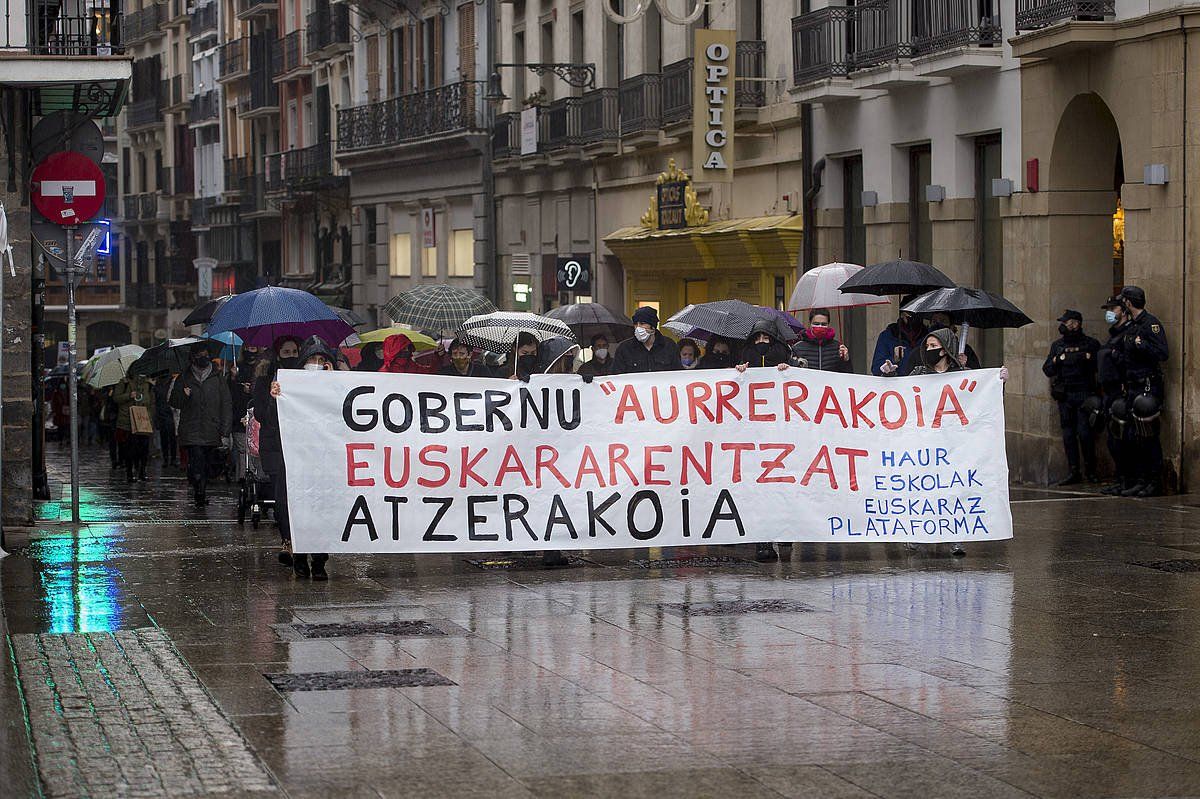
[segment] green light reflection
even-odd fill
[[[47,612],[48,632],[54,633],[111,631],[120,627],[122,612],[118,598],[118,572],[105,563],[113,551],[114,540],[110,538],[73,538],[43,538],[30,546],[30,556],[41,562],[40,575]]]

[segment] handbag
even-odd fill
[[[148,409],[140,405],[134,405],[129,408],[130,414],[131,433],[136,435],[139,434],[146,435],[153,434],[154,430]]]

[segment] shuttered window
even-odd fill
[[[471,2],[459,6],[458,11],[459,50],[458,54],[459,66],[459,76],[461,80],[474,80],[476,64],[476,38],[474,12],[475,4]]]
[[[366,36],[366,55],[367,59],[366,70],[368,101],[373,102],[380,100],[380,70],[379,35]]]

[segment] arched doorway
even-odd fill
[[[65,323],[53,320],[45,320],[42,326],[43,338],[43,367],[48,370],[53,368],[58,364],[59,350],[59,343],[67,341],[67,327]]]
[[[91,355],[97,348],[118,346],[131,343],[131,333],[128,325],[117,321],[105,320],[89,324],[86,331],[87,339],[87,352],[80,357],[85,358]]]
[[[1064,109],[1056,132],[1048,171],[1050,271],[1052,309],[1077,308],[1089,319],[1100,320],[1100,302],[1124,284],[1124,212],[1121,205],[1121,186],[1124,181],[1121,140],[1116,122],[1105,101],[1096,93],[1083,93],[1074,97]],[[1095,322],[1091,328],[1099,333],[1105,328]]]

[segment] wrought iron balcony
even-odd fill
[[[620,136],[620,115],[617,89],[605,88],[588,92],[578,99],[578,137],[581,144],[589,144],[605,141],[615,141]]]
[[[139,37],[143,37],[144,20],[159,13],[158,6],[148,9],[147,17],[139,17],[135,29],[126,24],[122,12],[84,4],[48,5],[7,0],[0,28],[0,49],[10,56],[23,52],[33,55],[68,56],[107,56],[124,54],[128,33],[134,32]]]
[[[140,128],[163,124],[161,97],[156,95],[149,98],[135,101],[128,106],[127,124],[129,128]]]
[[[209,4],[197,7],[192,10],[189,34],[193,38],[201,36],[209,32],[215,33],[217,29],[217,22],[218,6],[216,2],[210,2]]]
[[[999,47],[1003,41],[999,4],[1000,0],[916,0],[916,12],[913,21],[912,52],[914,56],[926,55],[964,47]]]
[[[1098,21],[1110,18],[1115,14],[1115,0],[1017,0],[1016,23],[1016,30],[1035,30],[1067,20]]]
[[[308,191],[320,188],[327,178],[333,176],[332,144],[329,140],[308,147],[290,150],[282,154],[284,181],[292,191]]]
[[[644,74],[622,80],[618,88],[621,114],[621,136],[627,136],[642,133],[657,132],[661,125],[662,112],[661,97],[661,76],[657,74]]]
[[[693,103],[692,92],[693,59],[688,58],[663,66],[661,78],[661,120],[664,127],[691,120]]]
[[[493,157],[497,159],[515,157],[520,154],[520,114],[516,112],[511,112],[498,115],[495,119],[492,134]]]
[[[145,220],[152,220],[157,218],[159,209],[159,196],[157,192],[150,192],[139,195],[139,218]]]
[[[349,6],[345,3],[318,3],[315,10],[307,16],[307,29],[308,33],[307,52],[310,55],[345,51],[351,48],[351,31],[349,15]]]
[[[337,111],[338,151],[345,152],[408,143],[436,136],[481,129],[482,84],[472,81],[462,81],[426,91],[408,94],[382,101]]]
[[[247,155],[224,159],[224,184],[226,192],[241,192],[242,179],[251,173],[253,166],[253,159]]]
[[[128,45],[139,43],[153,36],[160,35],[166,31],[162,27],[165,20],[165,6],[155,4],[138,11],[126,14],[122,20],[121,29],[123,44]]]
[[[304,43],[304,31],[296,30],[277,40],[273,54],[273,65],[272,72],[276,79],[283,77],[306,66]]]
[[[249,36],[236,39],[232,39],[220,47],[220,77],[225,80],[246,74],[249,70]]]
[[[922,0],[867,0],[854,8],[854,23],[851,31],[853,40],[851,46],[853,65],[854,69],[864,69],[913,56],[913,32],[914,4],[919,4]]]
[[[238,96],[237,105],[237,113],[243,116],[252,115],[266,115],[279,114],[279,100],[278,85],[272,81],[270,74],[265,71],[252,71],[249,80],[249,90],[241,92]]]
[[[139,216],[139,195],[135,194],[127,194],[122,197],[123,220],[136,220]]]
[[[853,8],[843,7],[828,7],[792,18],[793,80],[795,86],[832,78],[846,77],[852,69],[852,52],[848,45],[849,30]]]
[[[539,115],[539,149],[547,151],[557,150],[579,143],[579,111],[578,98],[568,97],[555,100]]]
[[[264,191],[268,194],[282,193],[287,189],[284,177],[284,163],[285,153],[274,153],[264,156],[265,179],[264,184]]]
[[[215,89],[192,97],[189,121],[194,124],[210,120],[218,120],[219,110],[219,94]]]
[[[766,96],[765,83],[761,80],[744,80],[740,78],[753,78],[760,79],[766,77],[766,42],[758,40],[745,40],[736,42],[736,63],[735,74],[739,79],[735,81],[735,108],[757,108],[766,105]]]

